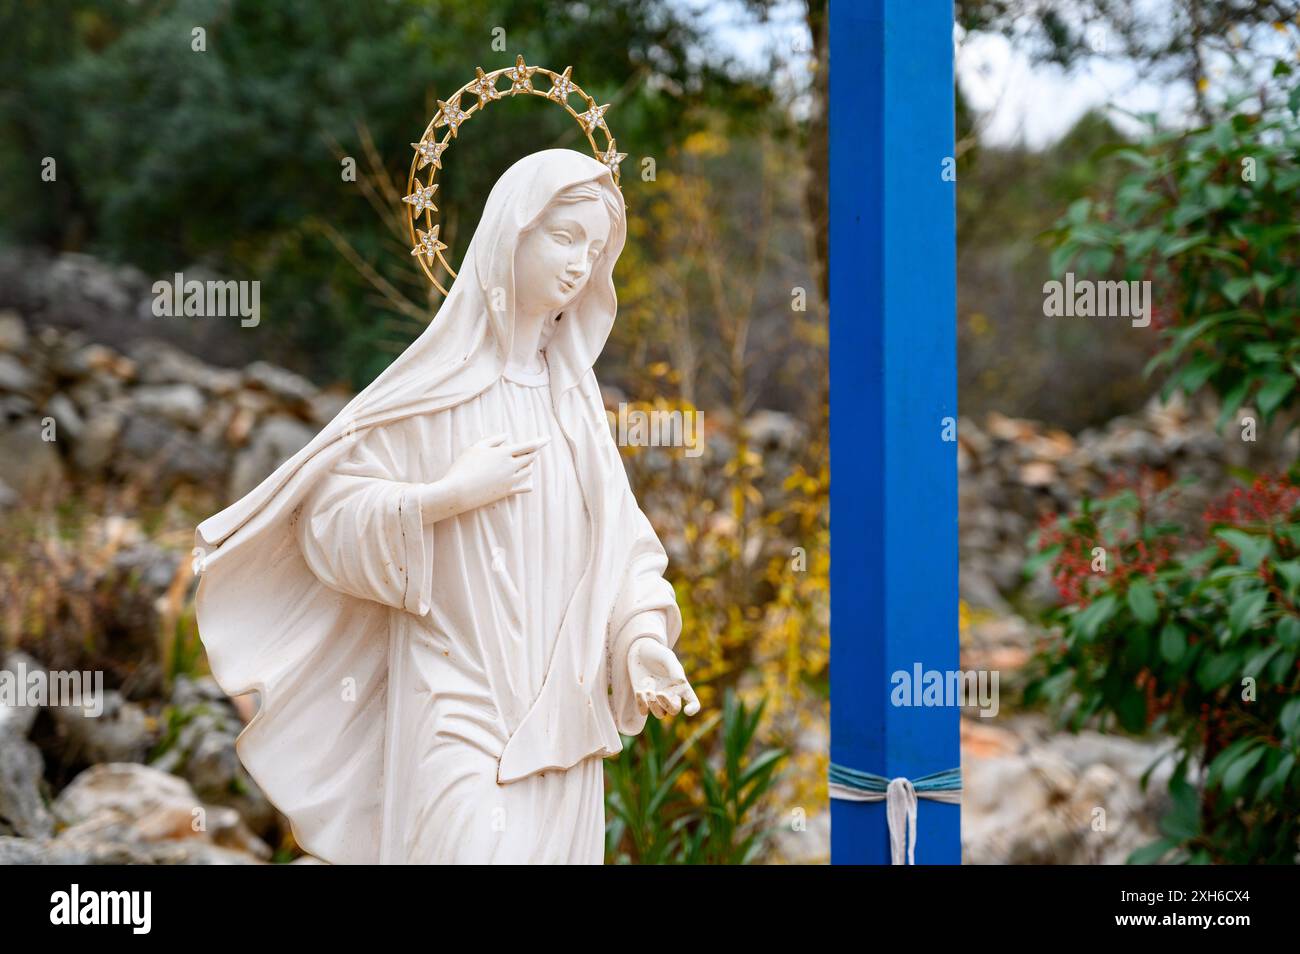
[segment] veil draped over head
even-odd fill
[[[600,181],[617,194],[609,168],[592,158],[571,150],[553,149],[534,153],[513,164],[494,185],[453,286],[430,325],[386,370],[358,394],[311,442],[242,499],[199,525],[197,544],[206,550],[219,544],[266,507],[307,461],[342,437],[351,437],[367,427],[463,402],[495,382],[504,367],[513,341],[514,253],[521,234],[535,224],[557,194],[572,186]],[[576,385],[595,363],[611,331],[617,308],[611,272],[626,240],[625,216],[612,220],[608,241],[581,296],[571,305],[547,346],[548,364],[559,373],[551,378],[561,391]]]
[[[631,494],[591,368],[610,334],[616,311],[612,271],[627,236],[623,203],[607,166],[574,150],[552,149],[529,155],[508,168],[492,189],[456,280],[433,321],[409,347],[303,448],[242,499],[201,523],[196,530],[196,566],[202,574],[195,609],[213,675],[228,695],[258,690],[262,706],[236,742],[240,758],[273,803],[289,818],[301,846],[328,861],[373,862],[378,856],[384,751],[390,607],[330,590],[311,573],[298,548],[292,524],[306,495],[370,428],[453,407],[481,393],[500,378],[511,349],[514,320],[514,258],[521,234],[534,226],[560,192],[592,182],[617,198],[608,239],[587,285],[554,327],[546,347],[553,406],[570,445],[591,523],[591,557],[563,622],[541,694],[513,732],[499,763],[498,780],[503,784],[547,769],[566,768],[591,755],[619,752],[618,731],[637,732],[645,721],[635,710],[625,672],[606,671],[609,649],[629,620],[648,609],[664,609],[671,646],[681,626],[671,587],[661,578],[667,557]],[[321,745],[337,746],[327,774],[319,768]]]

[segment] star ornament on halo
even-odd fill
[[[451,104],[438,99],[439,117],[435,123],[435,128],[445,126],[449,128],[453,137],[457,137],[457,130],[459,125],[468,119],[468,114],[460,107],[458,102]]]
[[[503,94],[496,86],[494,78],[489,78],[480,67],[476,67],[477,77],[466,89],[478,97],[480,107],[486,106],[489,101],[501,99]]]
[[[437,211],[437,207],[433,204],[432,195],[438,189],[439,183],[432,183],[421,186],[417,180],[415,192],[404,197],[403,201],[413,206],[414,210],[413,214],[418,215],[427,208],[433,211]]]
[[[620,153],[616,151],[615,141],[611,139],[607,150],[601,157],[601,161],[608,166],[615,175],[619,175],[619,166],[622,160],[627,157],[627,153]]]
[[[418,168],[422,169],[431,163],[438,169],[442,169],[440,156],[447,147],[448,143],[429,140],[425,140],[418,143],[411,143],[412,147],[419,153],[420,161]]]
[[[559,77],[553,77],[552,87],[546,95],[551,99],[562,104],[566,103],[569,96],[574,91],[574,85],[571,80],[572,66],[568,66]]]
[[[579,114],[578,118],[585,131],[590,134],[598,128],[603,128],[609,132],[604,117],[605,112],[610,108],[609,104],[595,106],[594,102],[586,112]]]
[[[591,155],[609,169],[617,192],[621,163],[629,157],[627,153],[618,151],[615,139],[606,119],[610,104],[601,104],[572,79],[573,66],[566,66],[562,73],[546,67],[527,64],[523,54],[517,54],[513,65],[488,71],[476,66],[474,79],[449,95],[449,101],[437,100],[437,111],[419,141],[410,144],[415,151],[407,186],[412,192],[401,200],[407,208],[409,235],[415,246],[411,251],[426,276],[443,295],[448,294],[436,277],[432,264],[436,259],[454,279],[455,273],[443,255],[448,246],[439,239],[439,227],[432,222],[439,210],[432,200],[439,186],[435,179],[443,168],[441,158],[448,146],[457,141],[460,126],[490,102],[521,93],[545,98],[562,106],[578,123],[591,148]],[[534,85],[537,72],[548,82],[549,88],[544,90]],[[476,95],[477,101],[463,108],[466,94]],[[498,79],[504,75],[509,81],[509,88],[499,88]],[[428,166],[427,184],[419,179]],[[422,224],[431,225],[427,232],[416,227]],[[578,96],[576,108],[569,100]],[[598,144],[602,139],[607,144],[604,149]],[[596,137],[596,130],[601,130],[604,136]],[[428,221],[420,223],[421,214]]]
[[[432,266],[439,252],[448,248],[439,239],[440,224],[436,224],[429,231],[417,230],[419,242],[411,252],[412,256],[424,255]]]
[[[538,68],[526,66],[523,54],[518,54],[515,66],[507,69],[506,74],[512,84],[509,93],[513,96],[521,92],[529,93],[533,92],[531,78]]]

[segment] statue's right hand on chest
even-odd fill
[[[491,504],[510,496],[532,491],[532,472],[537,453],[550,441],[549,435],[517,442],[507,442],[507,434],[498,434],[487,437],[464,449],[441,479],[424,486],[418,496],[423,521],[426,525]]]

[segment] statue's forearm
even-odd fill
[[[422,523],[426,526],[475,509],[476,505],[461,490],[457,484],[444,478],[440,480],[421,485],[415,495],[420,507]]]

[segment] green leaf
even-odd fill
[[[1267,417],[1282,403],[1294,388],[1296,384],[1296,378],[1290,374],[1276,374],[1268,377],[1258,393],[1257,402],[1262,414]]]
[[[1215,146],[1220,152],[1225,153],[1233,151],[1235,140],[1234,130],[1230,122],[1220,122],[1212,126],[1211,137]]]
[[[1230,250],[1213,246],[1200,246],[1195,251],[1197,255],[1206,257],[1230,264],[1236,269],[1244,271],[1250,268],[1245,260]]]
[[[1116,706],[1116,711],[1122,727],[1130,733],[1137,734],[1144,732],[1147,726],[1147,703],[1146,694],[1135,686],[1131,685],[1126,688]]]
[[[1197,570],[1208,564],[1218,556],[1219,551],[1217,545],[1211,544],[1182,558],[1180,562],[1182,567],[1187,570]],[[1172,531],[1172,533],[1183,532],[1181,527]]]
[[[1082,198],[1073,202],[1069,207],[1065,216],[1066,221],[1070,224],[1076,226],[1081,226],[1086,223],[1092,204],[1091,200],[1087,198]]]
[[[1300,734],[1300,697],[1288,701],[1283,707],[1279,715],[1278,724],[1286,735],[1293,738]]]
[[[1221,410],[1215,428],[1223,428],[1234,416],[1244,401],[1246,396],[1257,379],[1253,376],[1246,376],[1223,395]]]
[[[1225,581],[1252,578],[1257,578],[1257,571],[1237,565],[1218,566],[1208,574],[1203,584],[1216,584]]]
[[[1207,788],[1216,788],[1220,786],[1223,775],[1236,759],[1253,746],[1259,745],[1262,740],[1256,736],[1249,736],[1237,740],[1225,747],[1212,761],[1206,774],[1205,783]]]
[[[1186,635],[1182,628],[1171,620],[1163,628],[1160,635],[1159,646],[1161,656],[1172,665],[1177,665],[1183,658],[1187,645]]]
[[[1022,572],[1026,579],[1031,578],[1045,565],[1054,559],[1062,551],[1062,544],[1056,544],[1035,553],[1026,559]]]
[[[1201,245],[1209,240],[1209,236],[1205,233],[1195,233],[1191,235],[1163,239],[1159,241],[1160,252],[1163,258],[1172,258],[1188,250]]]
[[[1139,168],[1146,170],[1151,169],[1154,165],[1155,160],[1136,147],[1126,144],[1111,144],[1097,150],[1095,154],[1096,158],[1112,157],[1126,161]]]
[[[1078,252],[1078,246],[1076,242],[1068,240],[1052,250],[1049,260],[1049,274],[1054,275],[1064,275],[1071,261]]]
[[[1081,255],[1079,261],[1079,270],[1085,274],[1096,275],[1104,275],[1109,272],[1114,260],[1114,253],[1111,249],[1098,247],[1085,250]]]
[[[1117,601],[1114,594],[1107,593],[1087,606],[1073,618],[1073,629],[1086,641],[1092,641],[1101,627],[1113,616],[1117,608]]]
[[[1198,836],[1200,832],[1200,805],[1197,791],[1180,775],[1174,775],[1169,784],[1171,800],[1171,809],[1160,819],[1159,828],[1163,834],[1179,843],[1189,840]]]
[[[1143,259],[1153,248],[1162,234],[1158,228],[1149,228],[1130,233],[1125,239],[1124,243],[1126,256],[1131,260]],[[1138,187],[1145,193],[1145,186]]]
[[[1289,192],[1300,186],[1300,168],[1282,171],[1278,176],[1275,184],[1278,192],[1283,193]]]
[[[1163,353],[1169,355],[1169,361],[1175,361],[1187,347],[1208,329],[1224,322],[1242,318],[1246,314],[1236,309],[1204,316],[1190,325],[1180,328],[1173,334],[1171,346]]]
[[[1180,844],[1180,840],[1165,837],[1135,850],[1127,857],[1126,864],[1135,865],[1151,865],[1159,863],[1161,859]]]
[[[1249,659],[1242,671],[1243,678],[1257,678],[1271,659],[1283,648],[1278,642],[1261,650]]]
[[[1272,551],[1271,541],[1265,536],[1251,534],[1234,528],[1221,528],[1215,531],[1215,535],[1226,542],[1238,552],[1241,565],[1249,569],[1257,568],[1262,560]]]
[[[1254,287],[1252,279],[1248,276],[1239,276],[1224,282],[1221,288],[1222,293],[1234,306],[1238,305],[1248,292]]]
[[[1295,768],[1297,757],[1293,752],[1286,752],[1281,757],[1275,769],[1267,775],[1258,788],[1256,795],[1256,801],[1263,800],[1275,788],[1281,790],[1285,788],[1287,778]]]
[[[1186,226],[1204,217],[1209,211],[1205,205],[1193,202],[1184,202],[1174,208],[1173,214],[1170,218],[1173,225],[1177,227]]]
[[[1148,625],[1154,623],[1158,615],[1159,609],[1152,587],[1147,580],[1138,578],[1132,582],[1127,593],[1127,602],[1130,609],[1139,622]]]
[[[1222,209],[1230,204],[1236,193],[1235,187],[1211,183],[1206,185],[1206,197],[1211,208],[1217,210]]]
[[[1275,683],[1283,683],[1294,665],[1296,657],[1296,651],[1282,647],[1269,666],[1268,678]]]
[[[1293,593],[1300,585],[1300,561],[1293,560],[1289,561],[1278,562],[1274,566],[1275,570],[1283,577],[1287,584],[1288,593]]]
[[[1215,374],[1219,371],[1223,364],[1222,360],[1212,358],[1207,354],[1197,354],[1171,379],[1169,387],[1170,393],[1175,389],[1180,388],[1189,396],[1198,390]]]
[[[1244,353],[1253,363],[1280,363],[1282,359],[1281,347],[1277,342],[1253,342],[1246,344],[1243,348]]]
[[[1271,275],[1261,272],[1255,272],[1252,277],[1253,284],[1262,297],[1265,296],[1285,280],[1285,276],[1281,275]]]
[[[1197,680],[1202,689],[1209,691],[1219,688],[1234,679],[1240,671],[1240,663],[1236,652],[1227,652],[1214,655],[1206,655],[1197,669]]]
[[[1238,793],[1243,782],[1252,769],[1256,766],[1267,750],[1263,745],[1258,745],[1236,758],[1223,774],[1222,789],[1228,798],[1235,798]]]
[[[1293,650],[1300,649],[1300,618],[1293,616],[1287,616],[1278,621],[1276,632],[1280,645]]]
[[[1234,601],[1230,608],[1229,615],[1229,627],[1233,636],[1238,637],[1249,629],[1255,622],[1267,603],[1269,594],[1266,590],[1258,589],[1249,592]]]
[[[1124,658],[1128,664],[1135,668],[1140,668],[1147,665],[1150,655],[1151,634],[1146,627],[1131,627],[1125,635]]]

